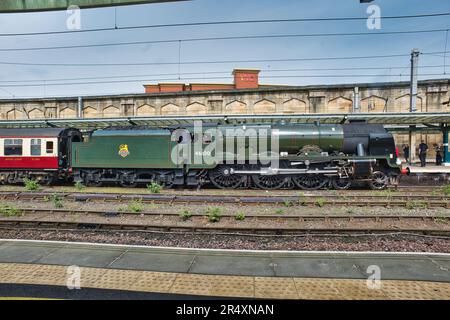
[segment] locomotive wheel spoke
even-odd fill
[[[288,181],[289,180],[285,177],[276,175],[272,176],[253,175],[255,176],[252,176],[252,180],[258,188],[263,189],[279,189],[283,187]]]
[[[387,188],[387,187],[389,183],[389,178],[384,172],[380,171],[375,171],[372,175],[371,179],[370,184],[371,189],[376,190],[381,190]]]
[[[239,187],[243,184],[245,180],[245,176],[230,174],[230,167],[226,166],[219,166],[213,170],[209,173],[209,177],[212,183],[217,187],[223,189],[235,189]]]
[[[328,180],[329,179],[321,175],[299,175],[292,178],[296,186],[297,186],[302,189],[307,190],[317,190],[323,187],[327,184]]]
[[[341,190],[345,190],[349,189],[351,185],[351,181],[349,179],[341,178],[333,178],[332,183],[334,189]]]

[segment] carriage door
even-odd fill
[[[59,162],[59,167],[64,168],[71,167],[72,151],[72,143],[77,142],[82,142],[82,135],[79,131],[75,130],[68,130],[70,131],[65,131],[61,134],[59,144],[59,150],[58,154]]]

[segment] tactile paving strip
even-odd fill
[[[153,272],[142,272],[138,279],[134,283],[129,286],[129,290],[133,291],[146,292],[165,293],[169,292],[178,274],[173,273]]]
[[[300,299],[311,300],[309,299],[316,300],[318,299],[323,300],[330,300],[343,299],[340,292],[337,289],[333,280],[334,279],[318,279],[298,278],[294,278],[294,281],[299,298]]]
[[[170,293],[200,295],[207,296],[230,297],[245,297],[252,298],[255,296],[254,281],[254,277],[234,276],[204,275],[190,274],[178,274],[170,291]]]
[[[365,280],[299,278],[230,276],[190,274],[94,268],[80,268],[80,280],[81,288],[90,288],[163,293],[223,297],[274,299],[317,299],[321,300],[338,299],[403,299],[421,299],[425,300],[440,299],[450,300],[450,283],[411,281],[383,280],[378,289],[370,289]],[[72,274],[66,266],[0,263],[0,283],[65,286],[69,283],[68,279]]]
[[[0,267],[0,283],[34,284],[61,285],[66,285],[66,281],[67,277],[66,268],[58,266],[37,265],[10,264],[5,266]]]
[[[298,299],[299,297],[296,287],[295,282],[293,278],[277,278],[273,277],[269,278],[263,277],[255,277],[255,298],[276,299]]]

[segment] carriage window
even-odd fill
[[[21,139],[5,139],[4,142],[4,155],[7,156],[21,156],[22,154],[22,150],[23,140]]]
[[[31,139],[31,145],[30,154],[33,156],[40,156],[41,154],[41,139]]]
[[[54,142],[52,141],[47,141],[46,144],[46,153],[49,154],[53,153],[54,147]]]

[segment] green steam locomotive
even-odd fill
[[[272,189],[295,188],[314,190],[325,188],[346,189],[355,183],[367,183],[372,189],[383,189],[396,180],[402,172],[393,136],[381,125],[362,123],[338,124],[280,124],[225,125],[207,124],[182,127],[155,128],[145,127],[114,127],[93,132],[83,141],[72,141],[71,145],[69,166],[75,180],[91,186],[98,186],[105,183],[116,183],[123,187],[134,187],[154,182],[170,187],[174,186],[195,187],[210,185],[224,189],[247,188]]]

